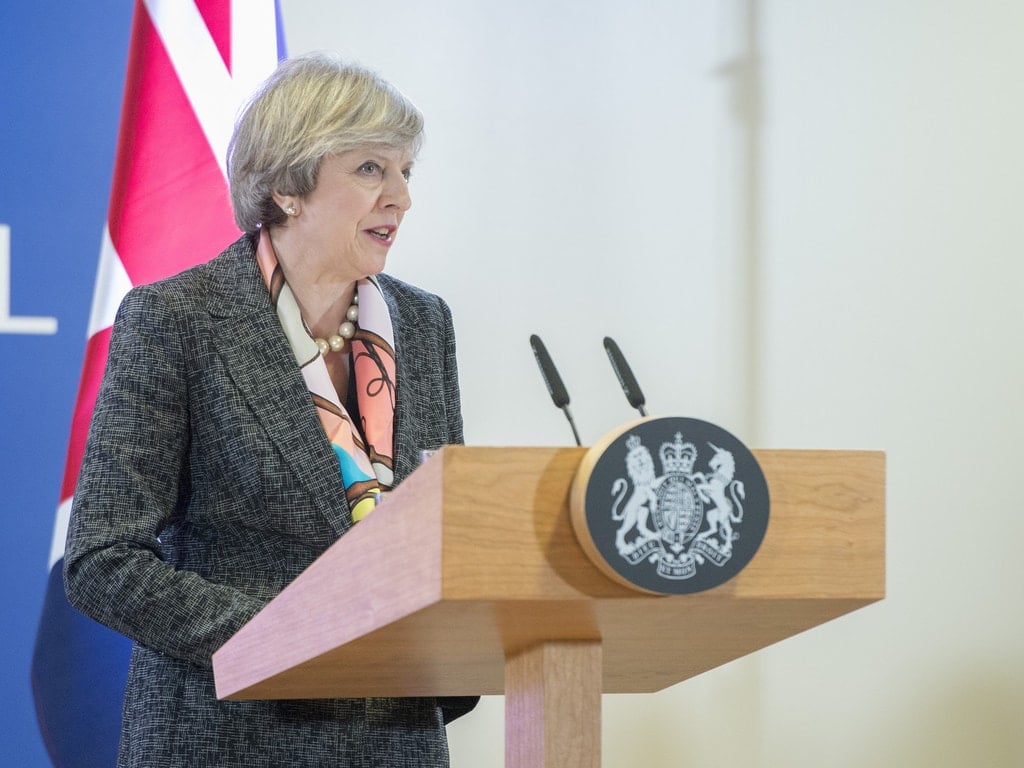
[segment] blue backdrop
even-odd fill
[[[46,582],[49,551],[85,337],[114,160],[133,3],[124,0],[94,0],[82,3],[2,3],[0,14],[0,224],[10,228],[10,272],[0,276],[0,308],[9,299],[10,317],[55,318],[57,332],[40,334],[0,331],[0,391],[3,531],[0,564],[4,594],[0,604],[0,664],[5,717],[0,746],[0,765],[32,768],[50,765],[37,728],[29,678],[32,651]]]

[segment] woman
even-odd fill
[[[441,299],[379,273],[411,202],[407,181],[421,139],[422,117],[403,96],[372,73],[318,54],[283,63],[241,115],[229,152],[229,176],[236,221],[245,234],[215,259],[163,282],[131,290],[119,310],[74,502],[66,555],[66,589],[74,606],[135,640],[126,691],[119,766],[442,766],[448,763],[444,724],[475,706],[476,698],[217,702],[211,669],[211,654],[416,466],[418,451],[463,441],[451,314]]]

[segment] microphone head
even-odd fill
[[[541,339],[534,333],[530,338],[530,343],[550,395],[556,407],[565,408],[570,403],[570,398],[559,374]]]
[[[616,342],[610,337],[604,337],[603,343],[614,371],[629,403],[634,408],[641,409],[645,403],[645,398],[639,385],[630,367],[621,352]]]

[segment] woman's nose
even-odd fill
[[[386,180],[385,186],[381,198],[381,205],[386,208],[395,207],[404,212],[411,207],[411,198],[408,180],[401,174],[397,174]]]

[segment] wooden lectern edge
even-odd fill
[[[333,649],[340,643],[353,641],[378,627],[389,625],[432,605],[441,599],[442,550],[439,495],[441,478],[440,464],[417,472],[406,481],[422,498],[436,500],[423,506],[418,526],[387,526],[396,515],[403,514],[400,499],[387,499],[374,513],[348,531],[212,655],[218,698],[233,697],[252,684]],[[385,558],[374,545],[381,529],[392,531]],[[414,553],[419,568],[415,571],[393,567]],[[336,577],[343,565],[349,580],[343,582]],[[340,558],[343,549],[350,562]]]
[[[817,627],[875,602],[875,598],[778,600],[756,599],[693,602],[681,598],[682,611],[670,611],[667,621],[649,621],[633,600],[604,600],[596,609],[603,621],[627,627],[595,640],[584,637],[546,641],[539,638],[517,645],[504,644],[497,638],[481,638],[478,643],[466,640],[445,646],[451,657],[447,666],[434,668],[429,661],[417,662],[413,657],[422,650],[420,646],[436,646],[437,616],[459,625],[461,611],[478,612],[488,608],[479,604],[458,606],[443,601],[433,606],[442,612],[433,618],[421,614],[408,617],[382,633],[373,633],[310,662],[282,672],[283,677],[258,680],[252,685],[219,697],[236,700],[338,697],[458,695],[499,695],[504,693],[501,666],[513,657],[550,642],[569,643],[597,643],[604,648],[605,664],[602,687],[604,693],[654,693]],[[394,646],[396,636],[415,634],[426,626],[423,642],[409,648],[393,662],[380,658],[379,642]],[[387,674],[375,675],[360,668],[368,664],[388,666]],[[330,670],[334,664],[351,667],[340,679],[332,680]],[[655,641],[627,628],[631,626],[660,637]],[[651,667],[650,658],[659,657],[663,662]]]
[[[596,600],[597,610],[602,610],[602,606],[653,601],[690,601],[686,608],[698,611],[695,615],[705,616],[705,611],[720,611],[721,606],[733,603],[732,609],[750,611],[742,623],[764,621],[765,631],[747,645],[741,644],[724,650],[720,658],[712,654],[703,660],[711,665],[685,673],[685,677],[667,681],[656,680],[635,690],[658,690],[771,644],[884,598],[884,454],[878,451],[756,450],[755,454],[766,468],[766,475],[770,475],[772,465],[824,461],[831,467],[839,463],[849,466],[854,475],[867,473],[866,483],[872,488],[882,487],[883,492],[869,503],[866,519],[860,522],[842,507],[850,502],[842,496],[824,498],[825,505],[837,507],[830,512],[842,525],[859,524],[870,529],[865,552],[853,552],[852,569],[868,571],[869,578],[858,578],[856,572],[848,579],[836,579],[833,562],[814,563],[814,537],[804,532],[805,543],[794,542],[802,558],[810,551],[810,568],[804,572],[802,559],[788,577],[794,585],[765,595],[757,585],[767,574],[756,572],[761,551],[744,571],[731,581],[705,593],[680,597],[653,597],[634,592],[629,595],[606,596]],[[502,451],[527,452],[532,449],[518,449],[452,447],[445,449],[410,476],[392,495],[392,500],[403,509],[390,514],[415,514],[417,519],[415,550],[421,550],[424,544],[423,516],[438,513],[427,527],[438,532],[437,539],[431,537],[431,545],[438,548],[435,563],[443,569],[440,513],[445,468],[450,460],[458,456],[499,459]],[[286,615],[285,609],[278,609],[276,618],[269,614],[261,619],[262,613],[241,631],[215,655],[215,667],[237,665],[244,658],[247,678],[255,684],[240,685],[238,680],[223,684],[218,670],[218,697],[224,693],[232,698],[241,698],[237,692],[252,688],[258,689],[260,681],[268,679],[267,669],[260,670],[252,662],[259,659],[257,640],[265,646],[274,645],[272,625]],[[407,598],[396,601],[390,595],[379,598],[390,616],[379,613],[362,620],[343,622],[353,626],[392,617],[397,628],[411,621],[415,624],[417,614],[427,614],[446,601],[442,588],[417,592],[419,602]],[[371,537],[373,516],[345,536],[346,546],[357,545],[359,536]],[[531,450],[553,455],[567,455],[582,458],[586,449],[575,448],[557,449],[544,448]],[[811,483],[812,499],[801,499],[801,504],[815,506],[814,492],[830,493],[827,482],[823,489]],[[784,614],[794,616],[785,627],[772,627],[779,610]],[[824,577],[826,588],[815,591],[813,581],[816,567]],[[767,536],[762,548],[766,561],[773,557],[771,538]],[[796,477],[795,485],[800,493],[807,494],[807,479]],[[519,652],[530,644],[526,642],[518,645],[506,643],[506,651]],[[287,663],[280,665],[280,648],[274,654],[278,669],[285,671]],[[605,652],[607,663],[618,663],[616,654]],[[342,634],[323,641],[328,644],[343,640]],[[388,515],[378,517],[378,525],[386,525]],[[353,608],[336,606],[338,615]],[[550,602],[554,610],[562,610],[556,599]],[[592,600],[591,596],[579,594],[580,602]],[[628,681],[624,690],[615,686],[616,693],[630,690]],[[460,600],[447,601],[458,606]],[[295,629],[286,621],[289,631]],[[798,533],[801,521],[796,520]],[[386,506],[377,512],[386,512]],[[474,601],[465,601],[467,607]]]

